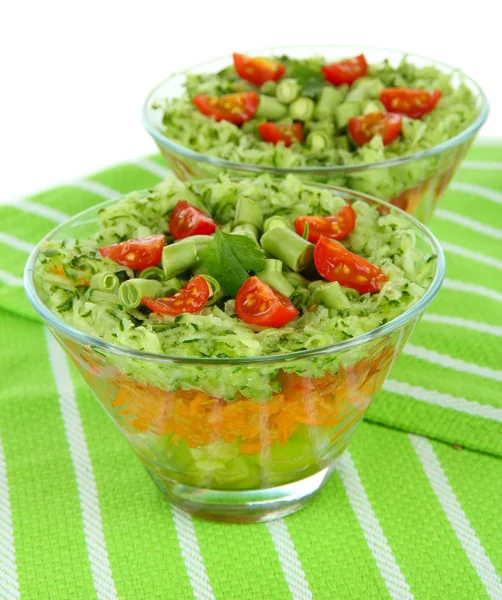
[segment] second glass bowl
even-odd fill
[[[307,58],[318,54],[330,61],[364,52],[369,63],[377,63],[387,59],[396,67],[404,57],[419,67],[432,65],[451,76],[454,87],[464,83],[470,88],[476,100],[478,116],[464,131],[447,141],[423,151],[382,162],[351,165],[336,165],[320,167],[298,167],[292,168],[232,162],[207,154],[201,154],[181,145],[165,136],[162,130],[162,112],[152,106],[159,99],[180,97],[184,92],[184,82],[187,73],[215,73],[233,63],[230,55],[199,64],[173,75],[150,92],[143,106],[143,124],[153,138],[174,174],[181,180],[200,179],[217,176],[222,170],[233,176],[250,176],[261,171],[283,176],[292,173],[305,180],[345,187],[387,200],[426,223],[432,216],[434,209],[479,130],[488,117],[488,103],[484,93],[477,83],[456,69],[441,62],[404,52],[358,46],[312,45],[269,48],[248,51],[251,56],[287,55],[294,58]],[[391,179],[395,192],[391,198],[385,191]]]

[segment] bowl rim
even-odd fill
[[[488,100],[483,90],[475,80],[458,69],[444,62],[420,55],[399,50],[370,46],[325,44],[321,45],[306,44],[274,47],[248,50],[245,54],[256,55],[269,54],[284,48],[304,49],[315,48],[319,50],[343,48],[351,49],[355,52],[376,51],[386,52],[427,61],[434,65],[453,72],[459,72],[474,89],[481,100],[481,106],[477,118],[465,129],[453,137],[446,141],[421,151],[399,157],[371,163],[359,163],[351,165],[336,165],[297,167],[278,167],[252,163],[236,162],[212,156],[195,151],[174,141],[167,137],[153,125],[148,116],[152,101],[160,88],[179,75],[228,57],[225,55],[195,64],[171,75],[153,88],[147,96],[142,108],[142,118],[143,126],[158,144],[187,158],[208,164],[215,167],[251,172],[267,172],[280,175],[291,173],[298,174],[327,174],[348,173],[371,169],[385,168],[404,164],[439,154],[448,149],[454,148],[475,135],[487,119],[489,112],[489,105]]]
[[[74,222],[84,219],[92,213],[96,215],[99,210],[120,201],[126,194],[116,199],[110,199],[80,212],[56,227],[43,237],[30,254],[24,270],[24,286],[27,297],[32,306],[47,324],[65,336],[81,344],[133,359],[149,360],[154,362],[168,364],[187,364],[203,366],[212,365],[252,365],[282,362],[333,354],[359,346],[387,335],[396,330],[423,312],[439,291],[445,275],[445,257],[439,241],[429,229],[410,214],[391,204],[363,193],[332,185],[307,182],[303,185],[325,189],[348,200],[351,198],[360,199],[370,204],[378,204],[406,218],[413,227],[418,228],[429,244],[437,260],[436,269],[433,280],[423,296],[410,308],[394,319],[364,334],[333,344],[316,348],[263,356],[231,358],[201,357],[185,357],[141,351],[110,343],[100,338],[85,333],[67,324],[53,313],[38,295],[34,281],[36,262],[43,243],[54,236],[59,230]],[[194,183],[216,182],[217,177],[193,181]],[[248,179],[236,177],[231,180],[239,181]]]

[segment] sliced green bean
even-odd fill
[[[157,267],[150,267],[140,272],[138,277],[144,279],[151,279],[159,281],[164,281],[165,277],[163,270]]]
[[[305,97],[300,97],[295,100],[289,107],[289,111],[291,118],[295,120],[306,121],[310,120],[312,117],[314,112],[315,104],[313,100],[309,98]]]
[[[258,244],[259,230],[255,225],[248,223],[236,226],[231,233],[237,235],[243,235],[247,237]]]
[[[268,274],[268,273],[275,272],[282,272],[283,268],[283,264],[282,261],[275,259],[265,259],[265,265],[264,272]]]
[[[214,237],[213,235],[194,235],[178,240],[171,245],[174,246],[178,246],[184,244],[195,244],[196,249],[199,254],[208,247],[211,243]]]
[[[105,273],[101,272],[95,274],[91,277],[89,287],[98,290],[112,293],[117,291],[119,287],[120,283],[118,278],[115,274],[109,273]]]
[[[275,228],[283,228],[290,229],[289,222],[284,218],[280,216],[276,215],[268,218],[265,222],[263,228],[264,232],[268,231]]]
[[[350,302],[343,292],[339,283],[335,282],[328,283],[327,282],[316,287],[312,293],[311,300],[312,304],[321,304],[329,308],[341,310],[350,308],[351,306]]]
[[[137,239],[145,237],[152,235],[151,229],[143,225],[139,225],[136,231],[135,239]]]
[[[263,214],[260,207],[252,199],[245,197],[240,197],[237,202],[235,211],[234,224],[235,226],[247,224],[254,225],[257,229],[261,229],[263,226]]]
[[[284,117],[287,113],[287,108],[276,99],[270,96],[260,95],[259,103],[258,108],[256,112],[256,116],[269,121],[276,121]]]
[[[313,253],[314,249],[314,245],[307,241],[290,229],[280,227],[271,229],[264,234],[260,241],[263,248],[274,257],[280,260],[292,270],[297,272],[306,269],[311,263]]]
[[[257,277],[264,281],[269,285],[284,295],[289,298],[293,294],[295,290],[294,288],[288,281],[281,272],[277,271],[271,271],[267,272],[265,271],[260,273],[257,273]]]
[[[337,106],[343,102],[344,94],[337,88],[333,86],[326,86],[322,90],[314,111],[314,117],[319,120],[328,119],[333,119],[334,115],[334,111]]]
[[[186,241],[169,245],[164,247],[162,253],[162,267],[164,271],[164,275],[167,280],[185,271],[194,267],[197,263],[198,256],[196,243],[190,238],[186,238]]]
[[[278,85],[275,81],[271,80],[268,81],[261,85],[260,89],[260,93],[269,96],[275,96],[276,94],[277,89]]]
[[[332,148],[334,146],[333,137],[322,131],[312,131],[307,137],[306,141],[306,145],[312,150],[316,152],[320,152],[326,149]]]
[[[299,96],[301,88],[298,82],[295,79],[287,78],[282,80],[277,84],[276,91],[276,97],[280,102],[285,104],[289,104],[295,100]]]
[[[224,292],[219,282],[213,277],[209,275],[202,275],[207,282],[210,290],[210,295],[206,305],[212,305],[222,298],[224,294]]]
[[[304,277],[300,274],[292,271],[284,272],[286,278],[295,289],[302,287],[306,288],[309,284],[309,280]]]
[[[119,300],[124,307],[129,309],[138,307],[140,305],[142,298],[157,298],[163,293],[163,285],[158,281],[151,279],[143,279],[137,278],[135,279],[131,279],[122,283],[119,289]]]

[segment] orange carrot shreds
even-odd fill
[[[285,444],[301,424],[313,427],[327,426],[331,427],[349,418],[348,424],[361,416],[367,408],[373,394],[381,383],[391,363],[393,354],[391,349],[378,347],[372,355],[348,367],[341,366],[335,375],[326,373],[324,377],[315,379],[282,372],[277,376],[282,388],[281,393],[274,393],[269,401],[258,402],[240,395],[231,403],[196,390],[167,392],[148,384],[141,384],[125,379],[114,381],[119,390],[111,404],[130,424],[138,433],[150,432],[156,435],[172,434],[171,442],[174,446],[183,439],[190,448],[205,446],[217,440],[229,443],[240,442],[239,450],[246,455],[259,453],[274,443]]]
[[[64,268],[63,268],[62,264],[58,263],[57,263],[50,268],[50,272],[54,274],[60,275],[64,276],[65,274]]]

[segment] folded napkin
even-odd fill
[[[106,199],[156,184],[167,172],[159,156],[141,159],[0,207],[0,471],[0,598],[88,599],[232,599],[424,598],[453,599],[502,598],[502,484],[502,302],[502,145],[473,148],[446,194],[430,226],[443,245],[448,263],[445,285],[416,330],[347,452],[338,462],[336,472],[318,498],[296,515],[263,525],[226,525],[195,519],[168,505],[25,299],[21,275],[29,251],[39,239],[67,217]]]

